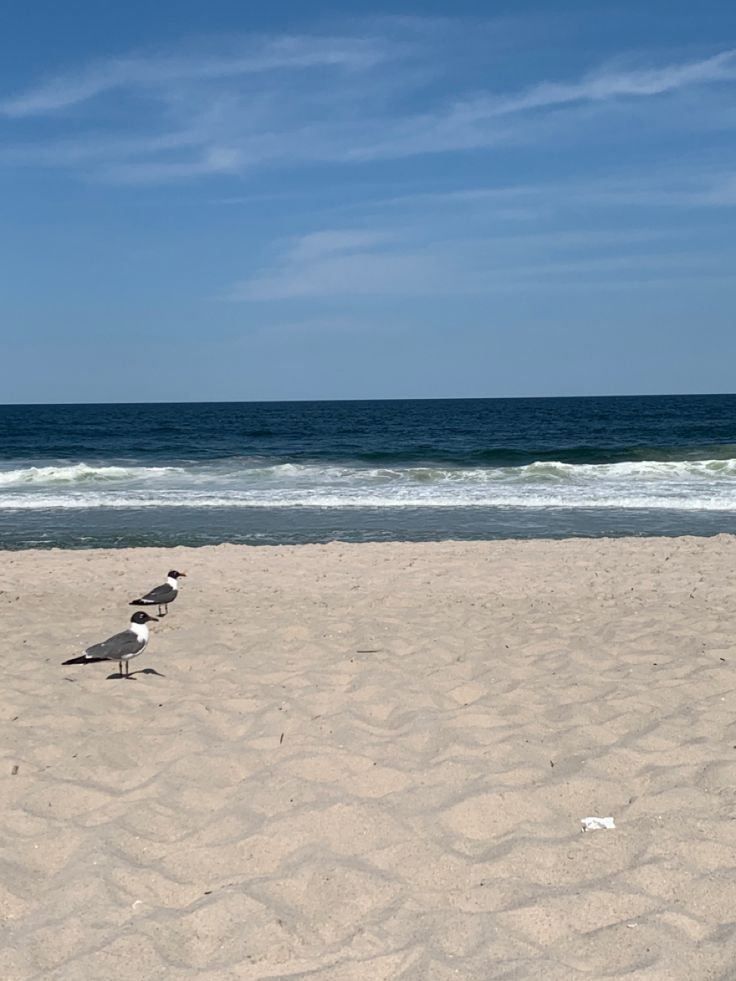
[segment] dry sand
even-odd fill
[[[0,977],[10,979],[176,979],[305,978],[329,981],[396,979],[727,979],[736,977],[736,584],[736,539],[343,545],[294,547],[3,553],[1,578]],[[126,625],[129,600],[159,582],[171,566],[188,572],[181,595],[132,669],[157,669],[130,682],[107,679],[114,665],[62,666],[59,662]],[[613,815],[617,830],[581,833],[580,818]]]

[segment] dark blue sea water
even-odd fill
[[[660,397],[120,405],[0,406],[0,548],[81,547],[242,542],[261,544],[362,540],[701,534],[736,531],[736,395]]]

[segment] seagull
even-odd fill
[[[106,640],[88,648],[78,657],[63,661],[63,665],[90,663],[95,663],[108,660],[119,662],[120,677],[130,677],[129,670],[129,661],[143,652],[149,640],[149,633],[148,622],[157,621],[157,617],[152,617],[141,610],[133,614],[128,629],[118,633]],[[125,664],[125,674],[123,674],[123,664]]]
[[[168,605],[176,599],[178,591],[178,579],[185,576],[187,574],[173,570],[168,573],[167,582],[156,587],[140,598],[133,601],[129,604],[138,606],[147,605],[158,605],[158,614],[160,617],[165,616],[168,611]],[[163,606],[164,612],[161,611]]]

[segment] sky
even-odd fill
[[[38,0],[4,10],[0,48],[0,402],[96,402],[704,393],[733,391],[736,356],[736,5],[729,0],[605,2],[324,3],[163,0],[102,5],[96,0]]]

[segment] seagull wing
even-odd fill
[[[156,587],[142,597],[143,601],[153,604],[158,603],[165,603],[170,602],[172,598],[176,595],[176,591],[168,584],[163,584]]]
[[[115,635],[102,642],[89,647],[84,653],[87,658],[115,660],[123,656],[138,654],[142,649],[144,644],[135,632],[131,630],[126,630]]]

